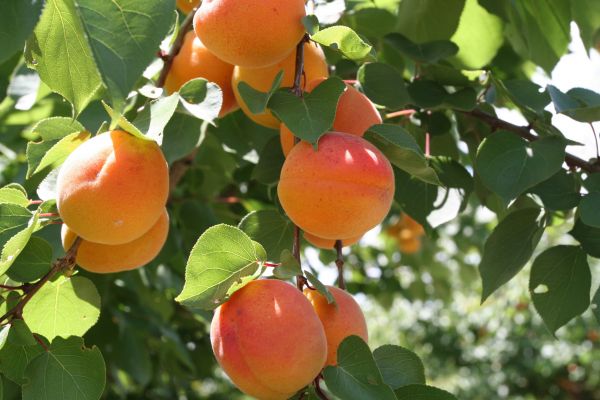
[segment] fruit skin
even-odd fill
[[[362,93],[352,86],[346,83],[346,89],[340,97],[337,108],[332,130],[355,135],[362,137],[371,126],[382,123],[382,119],[379,112],[371,101]],[[294,145],[295,138],[291,131],[282,123],[280,126],[280,139],[283,151],[286,156]],[[327,78],[319,78],[309,82],[306,87],[306,91],[311,92]]]
[[[305,240],[306,240],[312,245],[318,248],[331,250],[335,248],[335,244],[336,240],[328,239],[324,239],[304,231],[303,235]],[[356,243],[361,239],[362,235],[359,236],[342,240],[342,247],[350,246]]]
[[[77,264],[82,268],[88,271],[96,273],[113,273],[135,269],[143,266],[153,260],[158,254],[162,248],[167,238],[169,227],[169,219],[167,211],[165,209],[155,224],[145,234],[131,242],[118,245],[107,245],[95,243],[83,240],[78,249],[76,259]],[[62,245],[65,250],[69,249],[73,243],[77,235],[64,223],[61,232]]]
[[[169,192],[169,177],[167,163],[158,145],[154,142],[137,138],[122,130],[114,130],[96,136],[83,144],[68,156],[59,173],[57,183],[57,204],[60,216],[66,225],[84,239],[96,243],[116,245],[133,241],[148,231],[156,222],[163,212]]]
[[[185,36],[181,50],[174,58],[164,86],[168,93],[173,93],[177,91],[187,82],[192,79],[199,78],[203,78],[211,82],[218,84],[222,91],[223,95],[223,102],[219,116],[221,117],[237,108],[237,104],[231,86],[231,82],[234,66],[219,59],[206,48],[193,32],[188,32]]]
[[[374,146],[358,136],[336,132],[329,132],[320,139],[317,152],[309,142],[300,142],[290,152],[283,165],[278,188],[280,203],[292,221],[304,231],[324,239],[350,238],[360,236],[380,223],[388,213],[392,203],[394,192],[394,176],[392,168],[386,157]]]
[[[306,288],[303,292],[311,303],[323,325],[327,339],[328,351],[326,365],[337,365],[337,350],[342,341],[349,336],[355,335],[360,337],[366,342],[368,342],[368,329],[364,315],[358,304],[352,296],[347,292],[336,287],[329,286],[328,288],[335,300],[337,304],[328,304],[327,299],[317,291]]]
[[[217,361],[238,388],[247,394],[261,400],[286,400],[314,379],[322,368],[326,360],[327,344],[324,329],[309,301],[293,286],[282,281],[266,279],[253,281],[234,293],[228,301],[216,310],[211,326],[211,343]]]
[[[176,2],[177,6],[183,13],[188,14],[197,6],[200,4],[200,0],[177,0]]]
[[[279,120],[269,111],[258,114],[253,114],[249,109],[239,93],[238,87],[239,83],[243,81],[250,85],[254,89],[264,92],[269,91],[277,74],[283,69],[284,73],[281,85],[283,87],[292,87],[294,82],[295,72],[295,63],[296,53],[294,50],[288,57],[274,65],[264,68],[256,69],[244,68],[237,65],[234,69],[232,81],[233,91],[237,101],[241,108],[248,117],[258,124],[274,129],[278,128],[280,124]],[[328,76],[328,69],[323,51],[318,45],[307,43],[304,46],[304,74],[302,82],[302,87],[307,82],[314,79]]]
[[[260,68],[272,65],[282,60],[291,53],[306,32],[301,20],[306,14],[304,0],[204,0],[194,17],[194,29],[197,35],[207,47],[218,57],[231,64],[251,68]]]

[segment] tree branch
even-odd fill
[[[531,127],[515,125],[500,119],[493,115],[485,113],[479,110],[472,110],[474,111],[463,112],[463,114],[471,116],[484,122],[494,128],[506,130],[516,134],[529,141],[534,141],[539,139],[539,136],[535,135],[531,132]],[[600,160],[595,162],[586,161],[574,155],[567,153],[565,157],[565,162],[571,167],[576,167],[590,173],[600,172]]]
[[[181,49],[185,37],[188,31],[192,29],[194,17],[197,7],[188,14],[188,15],[182,24],[179,32],[169,52],[166,56],[162,57],[164,62],[163,68],[156,83],[156,87],[162,88],[164,85],[174,59],[177,55]]]
[[[338,271],[338,287],[343,290],[347,289],[346,288],[344,277],[344,262],[342,250],[343,244],[341,240],[337,240],[334,247],[337,253],[335,263],[337,267]]]
[[[31,299],[46,283],[57,275],[65,271],[75,265],[75,261],[77,252],[82,241],[81,237],[77,237],[65,255],[61,258],[56,260],[53,264],[52,268],[37,282],[27,287],[26,294],[25,294],[15,307],[14,307],[0,318],[0,323],[9,318],[21,318],[23,310],[26,305]]]

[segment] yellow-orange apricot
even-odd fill
[[[196,33],[209,50],[220,58],[232,64],[250,68],[259,68],[275,64],[290,54],[305,33],[302,20],[305,15],[305,0],[203,0],[194,18],[194,28]]]
[[[293,86],[295,73],[295,50],[288,57],[274,65],[264,68],[256,69],[244,68],[237,65],[234,69],[232,81],[233,91],[239,105],[246,115],[258,124],[274,129],[278,128],[280,124],[279,120],[269,112],[254,114],[250,111],[240,95],[238,88],[240,82],[245,82],[255,89],[264,92],[269,91],[277,74],[283,69],[284,73],[281,86],[284,87],[289,87]],[[328,76],[328,69],[323,51],[318,45],[308,43],[304,45],[304,75],[302,85],[316,78]]]
[[[143,266],[153,260],[158,254],[162,248],[166,240],[169,228],[169,219],[166,208],[156,223],[145,234],[131,242],[118,245],[110,245],[100,244],[82,240],[77,252],[76,261],[79,266],[88,271],[96,273],[113,273],[135,269]],[[66,224],[63,224],[61,233],[62,243],[65,250],[69,249],[77,236]]]
[[[317,151],[307,142],[300,142],[290,152],[283,165],[278,188],[279,199],[283,208],[292,221],[304,231],[325,239],[340,239],[360,236],[380,223],[389,212],[394,194],[394,176],[392,168],[388,160],[375,146],[358,136],[331,131],[320,138]]]
[[[187,82],[192,79],[198,78],[202,78],[215,83],[221,88],[223,95],[223,102],[220,113],[221,117],[237,108],[236,101],[231,86],[231,82],[234,66],[219,59],[206,48],[193,32],[188,32],[185,36],[181,50],[174,58],[165,83],[165,89],[170,93],[176,92]]]
[[[327,299],[316,290],[304,289],[304,293],[311,303],[323,325],[327,340],[328,351],[326,365],[337,365],[337,350],[342,341],[349,336],[355,335],[360,337],[366,342],[368,342],[368,331],[366,321],[363,313],[358,304],[351,295],[345,291],[335,287],[327,287],[335,300],[336,304],[328,304]]]
[[[312,381],[318,374],[326,361],[327,345],[324,329],[309,301],[293,286],[285,282],[274,280],[255,280],[233,294],[230,299],[216,310],[211,326],[211,342],[216,359],[235,385],[246,394],[261,400],[286,400]]]
[[[196,7],[200,4],[200,0],[177,0],[176,2],[177,6],[183,13],[188,14]]]
[[[410,254],[415,254],[420,250],[421,246],[421,239],[418,237],[405,238],[407,239],[399,238],[398,241],[398,245],[401,253]]]
[[[57,182],[57,206],[62,220],[78,235],[91,242],[114,245],[131,242],[146,233],[156,222],[163,212],[169,192],[169,177],[167,163],[157,143],[137,138],[124,131],[114,130],[96,136],[84,143],[68,156],[59,172]]]
[[[304,232],[303,235],[306,240],[315,247],[323,249],[334,249],[336,240],[328,239],[324,239],[311,234],[307,232]],[[342,242],[343,247],[350,246],[356,243],[361,239],[362,235],[348,239],[343,239]]]
[[[333,124],[333,131],[347,133],[359,136],[363,136],[364,134],[371,126],[382,123],[382,119],[378,111],[372,102],[367,97],[352,86],[346,83],[346,90],[340,97],[336,111],[336,115]],[[282,123],[280,126],[280,140],[284,154],[287,155],[294,145],[295,138],[290,130]],[[327,78],[319,78],[309,82],[306,87],[306,91],[311,92]]]

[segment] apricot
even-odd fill
[[[158,254],[162,248],[166,240],[169,228],[169,219],[167,211],[165,209],[155,224],[144,234],[140,237],[128,243],[117,245],[110,245],[100,244],[82,240],[77,252],[76,261],[79,266],[88,271],[96,273],[113,273],[135,269],[145,265],[154,259]],[[65,250],[69,249],[77,236],[66,224],[63,224],[61,233],[62,243]]]
[[[324,239],[311,234],[304,231],[303,235],[306,240],[315,247],[323,249],[334,249],[336,240],[328,239]],[[361,239],[362,235],[348,239],[342,239],[342,247],[350,246],[356,243]]]
[[[320,138],[317,151],[307,142],[300,142],[290,152],[283,165],[278,186],[278,193],[281,205],[291,220],[304,231],[324,239],[340,239],[357,237],[379,224],[388,213],[392,203],[394,192],[394,176],[392,168],[388,160],[375,146],[358,136],[336,132],[329,132]]]
[[[211,52],[228,63],[249,68],[260,68],[275,64],[289,55],[305,34],[302,19],[306,14],[304,0],[204,0],[194,17],[194,28],[197,35]]]
[[[324,329],[309,301],[293,286],[285,282],[274,280],[255,280],[233,294],[230,299],[216,310],[211,326],[211,342],[216,359],[235,385],[246,394],[261,400],[286,400],[312,381],[318,375],[326,360],[327,344]]]
[[[328,304],[327,299],[316,290],[307,289],[303,290],[305,295],[311,303],[323,325],[327,341],[327,356],[326,365],[337,365],[337,350],[342,341],[349,336],[355,335],[360,337],[366,342],[368,342],[368,331],[365,318],[360,307],[353,297],[345,291],[335,287],[327,287],[335,300],[336,304]]]
[[[79,236],[90,242],[113,245],[131,242],[146,233],[156,222],[163,212],[169,192],[169,176],[167,163],[157,143],[137,138],[124,131],[114,130],[96,136],[84,143],[68,156],[59,172],[57,182],[57,204],[60,216],[65,224]]]
[[[185,37],[180,51],[174,58],[164,86],[167,92],[172,93],[177,91],[187,82],[192,79],[198,78],[202,78],[215,83],[221,88],[223,95],[223,102],[219,116],[223,116],[238,107],[231,86],[231,82],[234,66],[219,59],[206,48],[193,32],[188,32]]]
[[[278,119],[269,111],[258,114],[253,114],[249,109],[239,93],[238,86],[241,81],[245,82],[255,89],[264,92],[269,91],[277,74],[283,69],[284,73],[281,86],[284,87],[292,87],[294,82],[295,72],[295,63],[296,55],[294,50],[288,57],[274,65],[265,68],[253,69],[236,66],[234,69],[232,81],[233,91],[238,103],[245,114],[255,122],[264,126],[275,129],[279,127],[280,123]],[[328,76],[328,69],[323,51],[318,45],[307,43],[304,46],[304,73],[302,87],[307,82],[317,78]]]
[[[413,237],[411,238],[404,238],[406,239],[400,238],[398,240],[398,245],[401,252],[407,254],[415,254],[420,250],[421,246],[421,241],[419,237]]]
[[[426,233],[422,225],[421,225],[407,214],[402,214],[399,220],[388,228],[387,233],[396,239],[401,252],[407,254],[413,254],[419,251],[421,247],[421,237]]]
[[[176,2],[177,6],[183,13],[188,14],[196,7],[200,4],[200,0],[177,0]]]
[[[347,133],[359,136],[363,136],[364,134],[371,126],[382,123],[382,119],[378,111],[372,102],[367,97],[352,86],[346,83],[346,90],[340,97],[336,111],[336,115],[333,124],[333,131]],[[282,123],[280,126],[280,140],[284,154],[287,155],[295,143],[295,138],[291,131]],[[318,78],[309,82],[306,87],[306,91],[311,92],[327,78]]]

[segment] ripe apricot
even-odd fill
[[[58,175],[57,186],[57,206],[62,220],[78,235],[91,242],[114,245],[131,242],[146,233],[156,222],[163,212],[169,191],[169,177],[167,163],[157,143],[137,138],[124,131],[114,130],[96,136],[83,144],[67,157]]]
[[[96,273],[112,273],[130,270],[138,268],[152,261],[158,254],[162,248],[166,240],[169,228],[169,219],[167,211],[165,209],[158,220],[148,231],[140,237],[128,243],[117,245],[110,245],[100,244],[82,240],[77,252],[76,261],[79,266],[88,271]],[[62,243],[65,250],[69,249],[77,236],[66,224],[63,224],[61,233]]]
[[[204,0],[194,18],[194,28],[197,35],[211,52],[228,63],[249,68],[259,68],[275,64],[289,55],[301,39],[305,32],[301,19],[306,15],[304,0]]]
[[[382,123],[382,119],[378,111],[372,102],[367,97],[352,86],[346,83],[346,90],[340,97],[336,111],[336,115],[333,124],[333,131],[347,133],[359,136],[363,136],[364,134],[371,126]],[[295,138],[291,131],[282,123],[280,126],[280,138],[283,151],[286,156],[294,145]],[[309,82],[306,87],[306,91],[311,92],[327,78],[318,78]]]
[[[295,63],[296,55],[294,50],[290,55],[280,62],[266,68],[254,69],[237,66],[234,69],[232,81],[233,91],[239,105],[246,115],[258,124],[275,129],[279,127],[280,123],[274,115],[269,111],[258,114],[253,114],[249,109],[239,93],[238,86],[241,81],[245,82],[255,89],[264,92],[269,91],[277,74],[282,70],[284,71],[281,87],[289,87],[293,86],[295,74]],[[304,46],[304,75],[302,85],[316,78],[328,76],[328,69],[323,51],[318,45],[307,43]]]
[[[419,251],[421,247],[421,238],[425,233],[423,226],[421,225],[407,214],[402,214],[399,220],[391,226],[387,228],[387,233],[396,239],[401,252],[407,254],[413,254]]]
[[[336,132],[329,132],[320,138],[317,151],[307,142],[300,142],[290,152],[283,165],[278,188],[278,194],[282,206],[292,221],[304,231],[324,239],[340,239],[357,237],[379,224],[389,211],[394,196],[394,176],[392,168],[388,160],[375,146],[358,136]]]
[[[328,304],[327,299],[316,290],[304,289],[304,294],[311,303],[323,325],[327,341],[328,351],[326,365],[337,365],[337,350],[342,341],[349,336],[355,335],[360,337],[366,342],[368,342],[368,331],[365,318],[360,307],[353,297],[345,291],[335,287],[327,287],[335,300],[336,304]]]
[[[410,254],[415,254],[420,250],[421,246],[421,241],[419,237],[413,237],[409,238],[398,238],[398,245],[401,253]]]
[[[238,388],[247,394],[261,400],[286,400],[314,379],[322,368],[326,360],[327,344],[324,329],[309,301],[293,286],[285,282],[274,280],[255,280],[233,294],[230,299],[216,310],[211,326],[211,343],[217,361]]]
[[[188,14],[196,7],[200,4],[200,0],[177,0],[176,2],[177,6],[183,13]]]
[[[315,247],[323,249],[334,249],[336,240],[328,239],[324,239],[304,231],[303,235],[306,240]],[[348,239],[342,239],[342,247],[350,246],[356,243],[361,239],[362,235]]]
[[[223,95],[223,102],[220,113],[221,117],[238,107],[232,90],[231,82],[234,66],[219,59],[206,48],[193,32],[188,32],[185,36],[181,50],[174,58],[165,83],[165,89],[170,93],[176,92],[187,82],[192,79],[198,78],[202,78],[215,83],[221,88]]]

